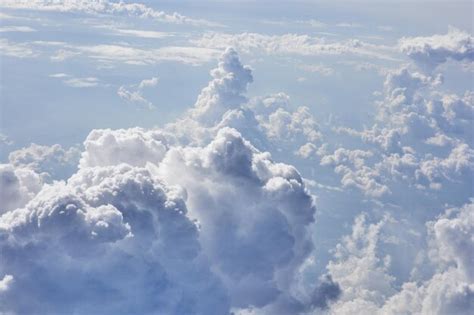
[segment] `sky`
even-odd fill
[[[474,45],[471,1],[223,1],[1,0],[0,5],[0,314],[227,314],[238,315],[395,314],[471,314],[474,308],[474,125]]]

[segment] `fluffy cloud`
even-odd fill
[[[386,233],[390,233],[386,226],[390,221],[384,219],[378,223],[368,224],[364,217],[358,217],[354,224],[352,234],[344,238],[342,243],[337,246],[335,253],[335,260],[329,263],[328,269],[333,278],[340,283],[342,291],[341,300],[331,305],[330,314],[365,314],[369,309],[371,314],[469,314],[473,307],[474,295],[474,281],[472,265],[474,241],[471,236],[474,228],[473,203],[457,209],[450,209],[440,217],[427,223],[428,241],[430,245],[429,261],[423,261],[423,266],[432,273],[428,278],[418,282],[412,281],[403,282],[398,291],[394,282],[394,278],[390,273],[389,268],[391,256],[382,256],[382,244],[388,240],[387,236],[382,237],[384,228]],[[435,266],[430,269],[430,264]]]
[[[246,101],[245,94],[248,85],[253,79],[250,67],[242,65],[235,50],[231,49],[227,49],[220,59],[218,67],[210,71],[213,79],[202,91],[197,100],[194,108],[190,112],[190,116],[194,119],[206,125],[216,124],[227,110],[237,108]]]
[[[73,147],[66,149],[57,144],[51,146],[39,145],[34,143],[29,146],[9,153],[9,163],[17,168],[27,168],[32,170],[46,178],[57,179],[65,179],[72,175],[77,168],[77,164],[81,153],[79,148]]]
[[[312,248],[307,227],[312,222],[315,209],[313,200],[306,190],[301,177],[293,167],[287,165],[273,163],[269,158],[268,153],[260,153],[232,129],[222,129],[208,146],[201,148],[171,148],[156,172],[169,183],[182,185],[186,190],[188,196],[187,203],[191,217],[197,219],[201,227],[200,236],[204,250],[214,263],[224,282],[231,292],[233,305],[237,307],[264,306],[291,292],[292,275]]]
[[[0,219],[0,228],[5,236],[0,246],[6,255],[1,273],[12,276],[14,281],[2,295],[4,311],[29,312],[33,309],[55,313],[68,312],[86,313],[99,307],[102,313],[153,312],[205,314],[223,314],[230,308],[268,307],[274,315],[282,306],[299,311],[307,307],[296,295],[295,275],[312,248],[308,226],[313,220],[315,208],[313,199],[306,189],[301,177],[292,166],[272,162],[268,153],[261,153],[232,129],[221,129],[211,143],[204,147],[171,147],[161,160],[156,152],[155,164],[148,163],[147,168],[139,167],[148,159],[130,161],[126,154],[114,154],[115,160],[95,160],[90,157],[91,147],[87,143],[80,170],[65,183],[59,182],[44,187],[26,206],[5,213]],[[109,294],[114,300],[120,298],[121,304],[97,306],[96,289]],[[336,298],[328,279],[318,291],[319,300]],[[19,292],[30,296],[27,304],[10,298]],[[59,293],[52,289],[45,295],[42,289],[63,287],[66,278],[70,285]],[[112,153],[116,141],[96,141],[105,150],[110,144]],[[40,270],[43,276],[33,282],[33,273]],[[191,284],[188,279],[197,272],[201,275]],[[18,257],[30,257],[19,264]],[[121,163],[129,161],[137,166]],[[135,294],[128,294],[133,286]]]
[[[318,155],[321,166],[331,166],[337,174],[341,174],[341,183],[343,187],[356,187],[366,195],[380,199],[390,195],[407,194],[402,186],[407,184],[413,188],[422,191],[429,189],[436,191],[436,197],[459,205],[471,194],[470,190],[474,168],[472,162],[472,140],[471,129],[474,107],[472,92],[467,91],[461,96],[441,91],[443,81],[440,75],[426,75],[404,68],[387,72],[381,101],[376,102],[376,112],[374,125],[361,131],[343,127],[332,128],[338,134],[358,138],[363,142],[359,146],[365,150],[355,149],[350,150],[342,147],[320,151],[308,144],[300,148],[299,154],[307,159]]]
[[[432,69],[445,62],[449,59],[453,59],[459,61],[463,60],[474,61],[474,41],[472,36],[467,32],[462,31],[455,28],[450,28],[447,34],[441,35],[435,35],[428,37],[422,37],[402,38],[399,43],[401,50],[405,53],[423,68]]]
[[[65,183],[59,182],[44,187],[39,194],[24,207],[7,213],[0,217],[0,225],[2,258],[1,273],[10,275],[14,280],[0,296],[2,312],[59,314],[64,313],[89,314],[99,312],[103,314],[153,313],[182,314],[224,314],[228,308],[228,300],[218,281],[200,255],[197,226],[186,215],[187,210],[180,190],[168,187],[152,177],[146,169],[121,165],[117,166],[89,168],[80,171]],[[103,303],[105,294],[114,303]],[[27,299],[13,298],[26,295]]]
[[[112,129],[101,129],[93,130],[88,136],[84,142],[85,151],[81,154],[80,167],[86,167],[115,165],[121,163],[125,163],[135,166],[145,166],[148,161],[157,164],[161,161],[168,149],[168,144],[170,137],[168,134],[159,130],[147,130],[138,128],[110,130]]]
[[[85,140],[78,171],[65,182],[56,182],[44,186],[20,201],[14,201],[0,219],[0,248],[5,255],[5,262],[0,268],[4,290],[0,293],[1,311],[55,313],[73,312],[84,315],[92,311],[104,313],[225,314],[259,309],[261,314],[294,314],[325,307],[339,296],[339,286],[328,276],[314,281],[313,289],[308,290],[300,274],[302,267],[313,250],[310,229],[314,221],[315,201],[305,186],[305,181],[293,166],[274,162],[269,153],[258,150],[237,131],[229,126],[239,126],[247,132],[252,121],[256,126],[255,140],[266,136],[256,117],[256,107],[247,106],[246,90],[253,77],[250,68],[242,65],[235,51],[230,49],[225,52],[217,68],[211,72],[213,79],[201,92],[194,107],[185,114],[186,130],[180,121],[163,129],[146,129],[93,130]],[[10,156],[19,168],[46,169],[42,161],[56,155],[59,162],[66,152],[59,147],[50,148],[33,146]],[[311,127],[315,124],[307,109],[303,108],[293,113],[286,111],[295,122],[291,128],[294,133],[311,137]],[[103,303],[103,293],[118,303]],[[152,80],[142,82],[138,88],[156,84]],[[200,131],[207,136],[195,141],[196,133]],[[20,293],[29,298],[24,300],[12,299]],[[12,177],[17,170],[8,165],[7,170]],[[10,191],[21,190],[20,181]],[[274,104],[271,112],[279,113],[279,107]]]
[[[24,168],[16,168],[9,164],[0,164],[0,197],[1,195],[0,213],[2,213],[15,209],[24,205],[31,199],[32,199],[41,188],[43,181],[40,175],[30,169]]]

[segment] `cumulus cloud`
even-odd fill
[[[124,163],[135,166],[145,166],[148,161],[157,164],[162,160],[169,148],[170,136],[159,130],[147,130],[138,128],[110,130],[112,129],[98,129],[91,131],[84,143],[85,150],[82,154],[80,162],[80,167],[89,167],[114,165]]]
[[[24,313],[68,313],[87,314],[93,311],[105,314],[151,313],[182,314],[227,314],[231,312],[246,312],[256,308],[263,314],[293,314],[326,307],[339,296],[338,285],[328,276],[316,281],[315,289],[305,292],[299,272],[312,251],[311,229],[315,214],[315,200],[308,190],[300,173],[291,165],[273,162],[270,153],[259,150],[231,126],[240,126],[245,131],[251,122],[257,127],[255,137],[264,137],[265,133],[256,118],[257,105],[247,106],[246,90],[253,77],[250,68],[242,65],[235,51],[230,49],[223,55],[217,68],[211,72],[213,78],[184,117],[189,129],[179,129],[181,133],[173,133],[182,123],[160,129],[145,130],[141,128],[93,130],[85,140],[78,171],[66,180],[35,186],[33,192],[25,189],[18,170],[45,170],[50,159],[58,163],[69,154],[59,147],[48,148],[35,145],[12,154],[10,159],[17,167],[5,166],[5,182],[11,185],[9,197],[12,201],[0,219],[0,248],[5,257],[0,269],[5,289],[0,293],[1,311]],[[296,133],[311,134],[310,129],[315,123],[306,108],[287,113],[297,122],[291,128]],[[155,85],[157,80],[142,80],[137,89]],[[207,135],[199,141],[193,140],[199,130]],[[275,102],[267,103],[273,112],[279,113]],[[113,304],[103,302],[104,293],[111,300]],[[12,299],[20,293],[29,299]]]
[[[426,69],[432,69],[445,62],[449,59],[453,59],[459,61],[463,60],[474,61],[474,41],[472,36],[467,32],[451,27],[446,35],[435,35],[427,37],[414,37],[402,38],[399,44],[401,50],[422,67]]]
[[[76,169],[80,154],[80,149],[76,147],[73,147],[66,149],[57,144],[50,146],[40,145],[33,143],[30,146],[10,152],[8,158],[11,165],[17,168],[25,168],[30,169],[45,177],[53,179],[65,179],[72,175]]]
[[[466,91],[463,96],[442,91],[443,79],[439,74],[426,75],[404,67],[387,72],[381,100],[376,102],[376,112],[374,124],[360,131],[345,127],[332,128],[338,134],[358,138],[362,141],[360,145],[368,155],[356,160],[350,158],[344,159],[343,154],[355,158],[355,154],[362,154],[360,149],[333,148],[329,153],[323,151],[318,158],[323,166],[332,166],[337,174],[341,174],[341,184],[345,187],[356,187],[367,195],[381,199],[406,193],[401,185],[408,185],[420,191],[433,190],[438,198],[459,204],[460,200],[466,200],[472,193],[468,187],[472,187],[472,179],[474,172],[472,161],[472,124],[474,105],[472,92]],[[306,144],[299,152],[300,155],[309,158],[319,155],[316,149]]]
[[[383,233],[390,233],[387,224],[397,224],[384,219],[376,223],[368,224],[365,217],[359,215],[354,224],[352,234],[343,238],[343,242],[336,247],[334,260],[329,263],[328,269],[333,278],[340,284],[342,292],[341,299],[332,305],[329,314],[365,314],[368,310],[372,314],[469,314],[472,309],[474,298],[474,286],[472,270],[472,251],[474,244],[471,236],[473,227],[473,207],[472,203],[457,209],[450,209],[438,218],[427,223],[427,239],[430,245],[429,263],[424,260],[423,265],[432,274],[425,279],[418,282],[412,281],[403,282],[398,290],[394,282],[395,278],[390,274],[389,265],[391,260],[389,256],[383,256],[382,246],[384,242]],[[430,263],[435,268],[430,268]]]
[[[218,281],[201,258],[197,227],[186,215],[187,210],[179,190],[166,186],[151,176],[147,170],[124,165],[103,168],[89,168],[78,172],[67,183],[59,182],[44,187],[39,194],[24,207],[6,213],[0,219],[2,259],[1,272],[11,275],[15,281],[0,296],[2,312],[58,314],[65,313],[87,314],[99,312],[105,314],[151,313],[160,312],[170,314],[224,314],[228,308],[228,300]],[[105,294],[114,303],[103,303]],[[16,299],[20,295],[29,299]]]
[[[272,162],[268,153],[260,153],[246,141],[235,130],[223,128],[209,145],[203,148],[172,148],[164,158],[157,171],[167,182],[175,184],[180,183],[186,189],[188,196],[187,203],[191,216],[196,218],[201,226],[200,235],[204,250],[215,263],[215,267],[230,291],[235,307],[264,306],[290,294],[293,281],[291,276],[309,253],[311,246],[307,226],[312,222],[315,209],[313,199],[306,190],[300,174],[291,166]]]
[[[2,213],[15,209],[24,205],[31,199],[32,199],[41,188],[43,181],[40,175],[29,169],[25,168],[15,168],[9,164],[0,164],[0,197],[1,195],[0,213]]]
[[[245,93],[248,85],[253,79],[250,67],[242,65],[235,50],[228,48],[221,58],[218,67],[210,71],[213,79],[201,92],[196,102],[195,106],[191,111],[191,117],[202,123],[213,124],[217,123],[222,117],[227,110],[237,108],[246,101]]]

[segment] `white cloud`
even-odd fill
[[[64,73],[56,73],[54,74],[50,74],[49,77],[56,78],[64,78],[69,77],[69,75]]]
[[[9,163],[15,167],[26,168],[30,169],[43,176],[43,179],[66,179],[75,171],[80,155],[80,151],[77,147],[73,147],[66,149],[57,144],[50,146],[40,145],[33,143],[30,146],[10,152],[8,156]]]
[[[15,281],[0,297],[1,311],[6,312],[77,313],[82,314],[99,312],[104,314],[156,312],[170,314],[222,314],[228,312],[228,298],[219,281],[210,271],[207,262],[201,257],[197,226],[186,216],[187,209],[178,189],[165,185],[151,176],[147,170],[122,165],[113,167],[83,169],[70,178],[67,184],[60,182],[44,187],[40,193],[23,208],[9,212],[0,217],[0,233],[4,236],[0,242],[2,253],[2,271],[8,271]],[[112,299],[114,303],[103,302],[104,293]],[[14,299],[19,293],[29,299]],[[54,288],[62,288],[60,293]]]
[[[39,174],[27,168],[16,168],[9,164],[0,164],[0,194],[2,202],[0,206],[0,214],[23,206],[31,199],[32,199],[41,188],[43,184],[43,181]]]
[[[218,51],[211,49],[195,47],[186,47],[170,46],[154,49],[143,49],[130,46],[118,45],[110,45],[102,44],[93,46],[65,46],[69,51],[85,56],[103,63],[107,63],[122,62],[127,64],[142,65],[154,64],[165,61],[172,61],[181,62],[186,64],[197,65],[211,61],[217,56]]]
[[[338,23],[334,26],[345,28],[358,28],[362,27],[362,25],[357,23],[339,22],[341,23]]]
[[[379,305],[383,304],[386,298],[392,295],[396,292],[392,286],[395,278],[387,273],[390,261],[389,257],[379,257],[377,247],[379,244],[383,226],[387,224],[393,219],[386,217],[378,223],[368,224],[366,216],[363,214],[357,217],[352,228],[352,234],[345,236],[335,249],[334,254],[334,260],[330,261],[327,267],[329,273],[335,281],[339,284],[343,291],[340,300],[335,303],[331,308],[331,314],[362,314],[368,311],[372,314],[376,314],[376,311]]]
[[[429,261],[424,261],[422,266],[412,266],[424,268],[426,272],[431,274],[428,278],[417,282],[411,281],[403,282],[398,289],[394,282],[395,278],[390,273],[389,267],[391,261],[389,256],[383,256],[383,233],[392,233],[386,224],[397,224],[384,219],[378,223],[368,224],[365,217],[358,217],[354,224],[352,234],[343,238],[343,242],[336,247],[334,260],[329,263],[328,270],[333,279],[340,284],[342,291],[341,299],[330,306],[329,314],[365,314],[369,310],[371,314],[469,314],[472,309],[472,303],[474,296],[474,274],[472,265],[474,242],[471,236],[474,228],[473,206],[472,202],[458,209],[451,209],[437,219],[427,223],[428,241],[430,245]],[[402,238],[407,236],[399,233]]]
[[[84,78],[73,78],[67,79],[63,81],[65,85],[75,88],[82,88],[95,87],[99,85],[99,79],[94,77],[86,77]]]
[[[305,64],[300,66],[301,69],[306,71],[320,74],[324,76],[329,76],[333,74],[334,74],[334,69],[330,67],[320,64]]]
[[[123,86],[120,86],[117,92],[119,97],[129,102],[135,103],[142,104],[151,109],[155,108],[153,104],[143,96],[143,91],[145,88],[157,86],[158,82],[158,77],[154,77],[150,79],[144,79],[138,84],[132,85],[127,87]]]
[[[30,27],[26,26],[3,26],[5,27],[0,27],[0,33],[5,32],[35,32],[36,30]]]
[[[201,19],[193,19],[177,13],[168,14],[162,11],[159,11],[140,3],[133,3],[117,2],[106,0],[91,1],[71,0],[60,0],[56,1],[40,0],[4,0],[0,5],[1,7],[13,9],[21,9],[47,11],[64,12],[77,12],[98,15],[104,14],[113,15],[126,15],[126,16],[152,19],[160,22],[180,24],[185,24],[205,26],[217,26],[218,24]]]
[[[291,293],[293,274],[309,252],[311,245],[306,226],[312,222],[315,209],[312,197],[308,193],[298,172],[291,166],[272,162],[268,153],[260,153],[247,142],[235,130],[223,128],[219,131],[215,139],[205,148],[171,148],[157,169],[158,174],[169,183],[182,185],[186,189],[188,197],[187,202],[191,217],[197,219],[201,227],[200,231],[203,248],[212,261],[230,291],[235,306],[245,308],[254,305],[260,307],[277,302],[280,298]]]
[[[220,60],[218,68],[212,70],[211,73],[213,80],[209,83],[207,87],[203,89],[198,97],[194,108],[190,112],[191,117],[207,125],[215,124],[221,119],[224,113],[228,110],[237,108],[247,100],[244,94],[246,92],[248,84],[253,81],[250,67],[246,66],[242,66],[235,50],[231,49],[227,49]]]
[[[250,33],[232,34],[211,32],[205,34],[200,38],[191,40],[191,43],[195,44],[200,47],[219,49],[223,49],[227,47],[235,47],[238,51],[243,52],[261,53],[281,55],[298,55],[302,56],[350,54],[382,59],[389,60],[394,60],[395,50],[393,47],[372,44],[353,39],[342,41],[329,41],[324,38],[314,37],[307,35],[289,34],[279,35],[267,35],[256,33]]]
[[[162,160],[169,147],[168,141],[171,136],[159,130],[152,130],[148,131],[141,128],[133,128],[131,129],[124,129],[112,130],[108,129],[94,130],[90,133],[84,142],[84,146],[85,150],[82,154],[80,165],[82,168],[86,167],[105,166],[126,163],[131,165],[144,167],[149,162],[157,164]]]
[[[9,275],[5,275],[1,281],[0,279],[0,294],[3,292],[7,291],[11,286],[14,281],[14,280],[13,276]]]
[[[0,132],[0,145],[6,145],[8,146],[13,144],[14,142],[6,135]]]
[[[402,38],[399,43],[400,49],[422,67],[431,70],[440,64],[445,63],[449,58],[459,61],[463,60],[474,61],[474,41],[472,36],[468,33],[451,27],[446,35],[435,35],[428,37],[422,37]]]
[[[252,80],[250,68],[242,65],[235,51],[229,49],[222,57],[218,67],[212,71],[213,79],[200,95],[195,106],[183,118],[195,122],[180,134],[158,129],[93,130],[85,141],[79,171],[66,181],[45,185],[37,195],[11,207],[0,219],[0,249],[12,248],[4,259],[1,272],[12,276],[16,280],[0,297],[1,311],[27,312],[45,308],[54,313],[68,312],[135,313],[159,312],[169,314],[226,314],[233,310],[262,309],[262,314],[297,313],[325,306],[338,295],[338,287],[329,277],[321,278],[315,285],[315,291],[305,291],[299,272],[312,250],[310,228],[314,220],[316,202],[305,186],[303,178],[293,166],[274,162],[268,152],[259,151],[236,130],[226,127],[240,121],[244,130],[248,130],[250,119],[256,119],[250,107],[244,107],[246,87]],[[313,124],[312,118],[303,108],[291,114],[303,129]],[[15,160],[25,160],[21,165],[35,164],[26,152],[15,154]],[[279,98],[261,102],[277,113]],[[105,292],[118,303],[96,304]],[[143,88],[156,85],[158,80],[153,78],[136,85]],[[205,130],[207,136],[194,143],[197,130]],[[30,298],[25,300],[12,299],[20,292]],[[44,290],[51,287],[62,287],[60,296],[55,290]],[[42,270],[41,277],[32,277]],[[28,258],[18,262],[19,256]]]
[[[38,53],[33,50],[28,44],[10,42],[10,41],[6,39],[0,38],[0,54],[4,55],[5,56],[19,58],[30,58],[37,57]]]
[[[70,87],[77,88],[86,88],[99,86],[100,82],[101,81],[97,78],[93,77],[75,77],[71,75],[63,73],[58,73],[54,74],[50,74],[49,77],[57,79],[62,79],[62,82],[66,85]]]
[[[172,36],[172,34],[164,32],[153,31],[145,30],[125,29],[116,29],[116,32],[121,35],[128,36],[157,39],[164,38]]]

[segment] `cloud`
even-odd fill
[[[6,39],[0,38],[0,54],[1,54],[8,57],[23,58],[33,58],[38,56],[38,53],[33,50],[28,44],[10,42],[10,41]]]
[[[204,148],[187,147],[183,148],[171,148],[157,169],[157,173],[169,183],[182,185],[186,190],[188,196],[187,203],[191,216],[198,220],[201,227],[200,232],[203,248],[215,265],[230,293],[235,307],[245,308],[253,305],[260,307],[274,303],[291,294],[292,276],[312,248],[306,227],[312,222],[315,209],[313,200],[307,191],[300,175],[292,166],[272,162],[268,154],[259,152],[240,136],[235,130],[225,128],[220,130],[213,141]]]
[[[449,209],[433,221],[426,222],[426,236],[429,246],[425,260],[416,259],[412,269],[422,268],[427,275],[419,281],[408,280],[396,286],[390,267],[393,256],[383,254],[389,242],[401,248],[406,255],[410,255],[410,248],[405,242],[413,243],[409,234],[396,232],[399,222],[387,216],[377,223],[367,223],[367,215],[357,216],[350,235],[345,236],[335,249],[334,258],[327,266],[330,276],[340,284],[342,292],[340,299],[330,305],[329,314],[364,314],[368,311],[373,314],[469,314],[474,296],[474,275],[471,262],[474,243],[470,236],[474,227],[473,204],[469,203],[459,208]],[[422,254],[425,249],[418,249]],[[390,241],[394,237],[395,242]]]
[[[223,314],[228,306],[227,294],[231,296],[233,307],[265,306],[271,304],[291,294],[292,275],[311,249],[311,243],[306,226],[312,222],[315,209],[313,200],[306,190],[301,177],[292,166],[271,162],[268,153],[258,152],[233,129],[222,129],[207,147],[172,147],[166,153],[162,161],[147,169],[122,163],[127,160],[115,154],[116,162],[106,166],[85,165],[65,183],[58,182],[46,186],[25,207],[8,212],[0,218],[0,228],[9,237],[0,246],[10,253],[5,258],[4,270],[14,277],[15,283],[2,297],[4,310],[24,311],[49,309],[53,312],[76,312],[82,314],[99,307],[102,313],[164,311],[171,314],[181,314],[183,308],[194,314]],[[95,291],[121,297],[119,304],[96,303]],[[42,293],[45,287],[63,287],[65,280],[69,285],[59,295],[52,289],[46,296]],[[10,298],[21,291],[29,296],[28,305]],[[190,287],[189,277],[200,269],[200,279]],[[27,272],[42,270],[42,277],[32,282],[33,276]],[[199,258],[203,254],[216,272],[211,274],[207,265]],[[16,263],[19,255],[31,257],[20,264]],[[108,149],[111,141],[102,143],[102,149]],[[134,286],[135,294],[129,295],[130,286]],[[55,263],[42,264],[53,257]],[[71,254],[74,258],[74,263],[67,261]],[[86,151],[92,149],[86,144]]]
[[[394,55],[395,49],[387,46],[371,44],[354,39],[350,39],[345,41],[329,41],[324,38],[305,35],[292,34],[276,35],[268,35],[257,33],[249,33],[233,34],[213,32],[209,32],[204,34],[201,38],[191,40],[191,42],[199,47],[203,47],[217,49],[224,49],[227,47],[233,47],[240,52],[251,53],[263,53],[273,55],[294,55],[305,56],[350,54],[374,58],[378,58],[388,60],[394,60]]]
[[[2,257],[2,271],[14,277],[14,282],[0,297],[2,311],[24,313],[69,313],[86,314],[99,312],[103,314],[153,313],[180,314],[222,314],[228,311],[228,300],[216,277],[212,275],[206,262],[201,258],[197,227],[186,215],[186,206],[178,191],[153,178],[147,170],[121,165],[113,167],[83,169],[70,178],[67,184],[60,182],[44,187],[40,193],[23,208],[8,212],[0,218],[0,225]],[[104,295],[112,299],[115,303],[104,303]],[[29,299],[14,299],[19,293]]]
[[[187,24],[199,26],[217,26],[218,24],[201,19],[195,19],[187,17],[175,12],[171,14],[156,10],[140,3],[133,3],[117,2],[105,0],[92,1],[68,0],[61,0],[52,2],[45,0],[38,0],[28,1],[22,0],[18,1],[10,0],[6,0],[1,3],[1,7],[12,9],[20,9],[46,11],[61,12],[73,12],[98,15],[125,15],[131,17],[145,18],[155,20],[159,22],[179,24]]]
[[[36,30],[30,27],[26,26],[3,26],[5,27],[0,27],[0,33],[5,32],[35,32]]]
[[[8,156],[9,163],[16,168],[25,168],[30,169],[43,176],[43,179],[66,179],[75,172],[80,155],[80,149],[76,147],[73,147],[66,149],[57,144],[50,146],[40,145],[33,143],[29,146],[10,152]]]
[[[121,35],[128,36],[157,39],[164,38],[172,36],[172,34],[164,32],[152,31],[145,30],[125,29],[116,29],[116,32]]]
[[[14,142],[6,135],[2,133],[0,133],[0,145],[6,145],[8,146],[13,144]]]
[[[132,128],[130,129],[119,129],[115,130],[107,129],[100,129],[92,130],[84,142],[84,146],[85,150],[82,154],[80,164],[82,168],[86,167],[105,166],[114,165],[122,163],[126,163],[130,165],[144,167],[149,162],[157,164],[162,160],[169,148],[170,136],[159,130],[145,130],[141,128]]]
[[[153,49],[143,49],[130,46],[110,44],[101,44],[90,46],[82,46],[66,45],[66,50],[71,51],[70,55],[85,56],[102,63],[112,63],[119,62],[127,64],[140,65],[147,65],[154,64],[166,61],[172,61],[195,65],[199,65],[211,61],[216,57],[218,52],[214,49],[210,49],[197,47],[169,46]]]
[[[401,51],[414,60],[419,65],[425,69],[431,70],[450,59],[453,59],[459,61],[463,60],[474,61],[474,42],[472,36],[468,33],[455,28],[451,27],[446,35],[435,35],[428,37],[414,37],[402,38],[399,43]]]
[[[155,108],[151,102],[146,99],[143,95],[143,90],[148,87],[155,87],[158,83],[158,77],[154,77],[150,79],[144,79],[138,84],[127,87],[123,86],[120,86],[117,93],[121,98],[129,102],[134,103],[142,104],[151,109]],[[132,88],[134,90],[128,90]]]
[[[376,113],[373,125],[360,131],[345,127],[335,127],[331,129],[338,134],[361,139],[361,143],[348,150],[336,147],[320,154],[309,145],[301,148],[300,155],[305,157],[320,159],[322,166],[333,166],[334,172],[340,175],[342,187],[354,187],[361,190],[365,195],[384,200],[407,194],[403,185],[408,185],[421,194],[429,189],[436,198],[459,204],[460,200],[465,200],[471,194],[466,187],[471,187],[474,170],[472,163],[472,140],[470,128],[473,119],[474,105],[471,91],[466,91],[463,96],[442,91],[443,79],[439,74],[426,75],[403,67],[397,70],[387,71],[381,100],[376,102]],[[355,154],[362,148],[369,154],[355,163],[351,158],[343,159],[343,151],[347,157]]]
[[[94,77],[86,77],[84,78],[73,78],[65,80],[64,83],[68,86],[75,88],[82,88],[95,87],[99,85],[99,79]]]
[[[14,281],[0,296],[1,311],[25,313],[37,312],[86,314],[92,311],[104,314],[129,313],[204,314],[225,314],[259,308],[263,314],[295,314],[318,307],[323,308],[338,296],[337,285],[328,278],[320,278],[316,289],[305,292],[299,272],[312,251],[311,229],[316,211],[314,198],[307,189],[299,172],[291,165],[274,162],[269,153],[259,150],[229,125],[241,124],[242,130],[248,131],[251,122],[258,129],[259,124],[245,94],[252,77],[250,68],[241,64],[235,50],[226,50],[217,68],[211,71],[213,78],[197,99],[195,106],[184,115],[188,129],[176,129],[182,122],[160,129],[93,130],[86,139],[78,170],[69,179],[40,186],[40,191],[10,207],[0,220],[0,249],[6,254],[0,274],[13,276]],[[34,147],[12,155],[12,161],[20,161],[17,168],[7,167],[11,175],[26,166],[35,169],[44,167],[37,160],[54,153],[59,158],[65,150]],[[302,108],[292,117],[303,129],[313,124],[310,115]],[[261,101],[269,112],[278,112],[278,98]],[[157,85],[155,78],[137,83],[137,89]],[[199,131],[207,134],[199,141],[193,141]],[[118,303],[103,303],[104,294]],[[29,298],[24,300],[12,299],[20,293]],[[254,137],[263,139],[265,133],[255,133]]]
[[[99,78],[93,77],[76,77],[63,73],[55,73],[57,74],[52,74],[48,76],[52,78],[63,79],[62,82],[66,85],[70,87],[77,88],[86,88],[95,87],[99,86],[100,82]]]
[[[9,164],[0,164],[0,194],[2,202],[0,206],[0,213],[2,214],[9,211],[23,206],[36,195],[43,185],[43,181],[39,174],[38,174],[32,170],[25,168],[16,168]]]
[[[334,74],[334,69],[330,67],[320,64],[304,64],[300,66],[301,69],[309,72],[316,73],[320,74],[324,76],[329,76],[333,74]]]
[[[214,124],[219,121],[227,110],[237,108],[247,100],[244,95],[247,90],[247,85],[253,81],[250,67],[242,65],[235,50],[231,49],[227,49],[220,60],[218,68],[212,70],[211,73],[213,80],[209,83],[207,87],[203,89],[198,97],[194,108],[190,112],[191,117],[196,120],[207,125]]]

